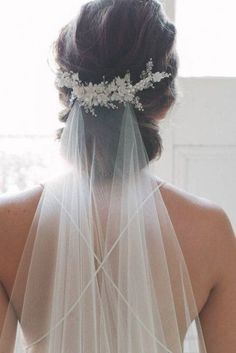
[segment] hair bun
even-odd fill
[[[111,81],[117,76],[123,77],[129,69],[131,80],[134,84],[140,80],[140,74],[151,57],[154,64],[153,71],[166,71],[172,75],[161,82],[153,88],[136,93],[144,107],[144,111],[137,110],[137,117],[144,143],[150,160],[162,154],[162,143],[158,128],[158,120],[163,118],[163,113],[175,102],[177,94],[175,83],[178,66],[178,58],[174,47],[176,32],[175,26],[166,16],[161,3],[155,0],[98,0],[85,4],[76,18],[69,24],[63,28],[54,46],[55,61],[62,70],[78,72],[81,80],[87,82],[100,83],[105,75],[107,81]],[[58,88],[60,93],[60,99],[65,106],[69,108],[70,89]],[[68,115],[64,110],[59,120],[65,122]],[[143,125],[146,121],[157,127],[153,129]],[[149,4],[141,9],[136,3]]]

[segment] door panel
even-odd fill
[[[213,78],[205,77],[203,78],[178,78],[178,85],[180,93],[180,100],[167,116],[166,120],[160,123],[164,149],[163,154],[160,160],[154,163],[153,167],[158,175],[164,179],[188,191],[209,199],[223,207],[228,214],[235,228],[236,224],[235,202],[236,190],[235,184],[236,178],[236,101],[235,97],[236,89],[236,78]]]

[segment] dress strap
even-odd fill
[[[159,185],[159,189],[166,184],[168,183],[164,181],[162,181]]]
[[[168,184],[168,182],[163,180],[160,178],[159,179],[156,175],[156,179],[159,183],[160,181],[160,183],[158,187],[159,189],[166,184]]]

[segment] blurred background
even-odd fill
[[[235,184],[236,176],[236,49],[234,42],[236,31],[235,22],[236,4],[234,0],[227,0],[223,2],[219,0],[165,0],[163,3],[171,19],[175,22],[177,29],[177,49],[180,61],[180,67],[178,80],[179,90],[179,100],[169,115],[169,119],[163,122],[164,153],[161,159],[155,166],[157,173],[174,184],[188,191],[213,201],[224,208],[230,217],[234,230],[236,230],[236,188]]]
[[[178,82],[179,92],[178,101],[165,120],[161,122],[164,150],[161,159],[151,165],[158,176],[188,191],[209,199],[221,205],[229,215],[234,227],[236,223],[235,203],[236,157],[236,67],[235,24],[236,4],[234,0],[197,0],[161,0],[170,19],[175,22],[178,31],[176,44],[180,62]],[[56,169],[55,154],[58,150],[59,143],[55,141],[55,130],[61,126],[58,120],[58,113],[61,109],[57,92],[54,86],[54,74],[49,65],[51,44],[57,37],[61,28],[77,14],[81,5],[88,1],[72,0],[65,2],[61,0],[39,1],[22,0],[21,2],[5,2],[0,15],[0,38],[2,51],[1,60],[1,76],[0,95],[1,99],[0,128],[0,193],[19,191],[41,182],[48,177],[48,171]]]
[[[234,0],[163,0],[162,2],[170,19],[174,21],[178,32],[176,45],[180,61],[178,82],[179,90],[179,98],[175,106],[161,124],[161,131],[163,138],[164,151],[160,160],[151,165],[157,175],[183,189],[213,201],[222,206],[229,215],[234,227],[236,226],[236,186],[236,69],[235,22],[236,4]],[[14,193],[40,183],[58,168],[55,156],[58,152],[59,143],[55,141],[55,130],[61,126],[58,120],[58,113],[61,109],[57,92],[54,86],[54,75],[48,64],[51,44],[57,37],[61,28],[78,13],[80,6],[87,1],[72,0],[66,1],[60,0],[40,1],[23,0],[4,2],[0,14],[0,38],[2,54],[0,58],[1,76],[0,94],[1,100],[0,127],[0,193]],[[193,353],[188,347],[194,333],[194,323],[189,330],[185,342],[184,353]]]
[[[151,165],[158,176],[188,191],[210,199],[222,206],[229,215],[234,226],[236,225],[235,203],[236,157],[236,70],[235,21],[236,4],[234,0],[175,0],[162,0],[163,4],[169,17],[175,22],[178,32],[176,45],[180,61],[178,83],[180,95],[178,101],[161,125],[164,147],[162,158]],[[55,156],[59,144],[55,141],[55,130],[61,126],[58,120],[58,113],[61,109],[57,92],[54,86],[54,75],[48,63],[51,44],[57,37],[61,28],[78,13],[80,6],[87,1],[72,0],[68,1],[56,0],[33,2],[29,0],[4,2],[0,16],[1,66],[1,76],[0,95],[1,99],[0,128],[0,193],[19,191],[35,185],[48,177],[48,170],[54,172],[57,167]]]

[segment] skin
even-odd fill
[[[186,261],[190,276],[208,353],[234,353],[236,345],[236,261],[236,239],[229,218],[223,209],[210,201],[187,192],[167,183],[160,189]],[[16,272],[27,237],[43,188],[40,185],[14,195],[0,196],[0,307],[0,332]],[[13,347],[17,316],[14,308],[10,308],[12,314],[9,329],[9,338],[5,344],[4,348],[0,353],[13,353]]]

